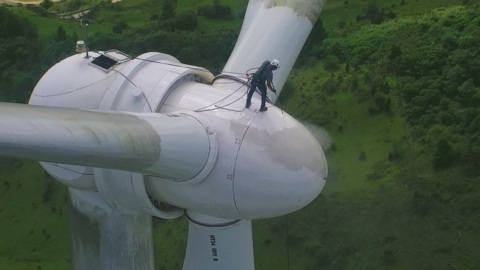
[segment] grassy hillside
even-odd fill
[[[254,222],[256,269],[291,269],[306,270],[329,269],[480,269],[478,241],[480,237],[480,183],[478,177],[478,146],[480,85],[478,80],[480,28],[480,6],[460,6],[461,0],[334,1],[330,0],[322,13],[323,25],[328,33],[327,40],[312,39],[303,52],[280,98],[284,110],[299,119],[325,128],[333,139],[333,145],[326,155],[329,161],[329,180],[323,193],[308,207],[289,216]],[[0,232],[0,269],[68,269],[70,256],[65,201],[65,188],[48,178],[36,163],[2,160],[0,164]],[[245,9],[247,0],[221,1],[231,7],[235,19],[213,19],[200,16],[194,29],[183,31],[167,29],[162,21],[151,20],[152,15],[162,15],[163,2],[144,0],[127,0],[118,4],[102,4],[89,19],[92,42],[98,47],[114,45],[132,54],[153,50],[179,55],[182,61],[194,64],[217,67],[225,61],[232,43],[218,44],[210,51],[201,51],[202,58],[194,58],[190,52],[201,48],[192,48],[188,42],[203,44],[220,36],[226,41],[235,40],[228,28],[238,31],[242,20],[236,16]],[[157,269],[180,270],[186,243],[186,219],[170,221],[156,221],[155,240]],[[61,24],[68,35],[78,30],[78,22],[48,18],[25,8],[14,7],[15,13],[35,23],[41,40],[52,39]],[[206,1],[177,0],[177,15],[210,3]],[[73,39],[47,45],[67,55]],[[130,26],[121,34],[112,34],[112,26],[124,21]],[[224,51],[217,59],[211,60],[212,51],[218,53],[222,47]],[[371,8],[375,2],[378,8]]]
[[[36,162],[24,162],[0,159],[0,221],[0,229],[1,233],[0,244],[0,269],[67,269],[70,263],[68,223],[67,200],[67,189],[48,176]]]
[[[337,28],[339,21],[345,21],[347,25],[356,24],[357,15],[363,15],[369,4],[376,3],[381,8],[388,9],[394,11],[399,17],[419,15],[423,14],[437,8],[448,7],[454,5],[462,5],[462,0],[396,0],[367,1],[357,0],[330,0],[327,4],[321,16],[324,21],[327,28],[330,29]]]

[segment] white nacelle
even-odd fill
[[[31,96],[30,104],[34,105],[115,111],[134,112],[156,112],[160,105],[177,86],[189,81],[208,83],[214,78],[209,72],[200,68],[191,69],[190,66],[183,65],[174,58],[168,55],[157,53],[149,53],[142,55],[136,59],[128,59],[123,53],[112,51],[105,54],[120,61],[112,69],[106,70],[92,64],[93,60],[101,55],[99,53],[91,52],[91,58],[85,59],[83,54],[77,54],[58,63],[47,72],[37,85]],[[183,211],[175,207],[167,206],[168,211],[160,211],[158,208],[164,205],[155,200],[147,193],[143,175],[127,172],[102,169],[94,169],[89,167],[64,164],[60,163],[52,163],[40,162],[45,170],[59,181],[72,188],[88,191],[98,191],[104,199],[112,208],[122,212],[139,211],[164,218],[173,218],[182,215]],[[202,172],[193,178],[192,182],[201,180],[210,170],[214,163],[216,157],[215,134],[209,137],[210,150],[210,154]],[[209,124],[190,112],[191,117],[196,118],[198,122],[206,128]],[[170,145],[175,148],[175,143],[164,146],[162,153],[167,154]],[[164,130],[175,129],[174,126],[163,126]],[[166,133],[164,138],[169,137]]]
[[[253,219],[273,217],[296,211],[311,202],[322,191],[327,174],[326,160],[320,145],[300,123],[274,106],[266,113],[258,113],[260,95],[255,95],[251,109],[244,110],[245,99],[241,96],[249,89],[235,82],[237,92],[204,84],[213,78],[211,74],[197,68],[190,69],[172,61],[172,57],[161,54],[151,53],[138,57],[149,61],[135,59],[117,66],[115,71],[106,72],[90,64],[91,59],[84,59],[82,55],[75,55],[54,66],[40,81],[31,98],[30,104],[134,112],[158,111],[165,114],[185,112],[197,118],[215,137],[211,137],[209,158],[202,173],[188,181],[175,182],[148,175],[146,187],[142,175],[119,171],[53,163],[42,163],[45,169],[57,179],[70,187],[90,191],[99,191],[106,202],[114,209],[127,213],[131,210],[140,211],[166,218],[171,218],[182,214],[179,208],[174,208],[175,214],[159,212],[153,204],[160,202],[214,216],[231,219]],[[168,62],[156,63],[167,58]],[[135,90],[141,91],[141,95],[135,94]],[[190,160],[178,160],[185,163]],[[169,128],[165,126],[167,134]]]
[[[252,108],[239,112],[244,106],[245,99],[241,99],[246,90],[232,94],[232,92],[194,83],[188,83],[183,85],[170,95],[163,106],[161,112],[166,113],[183,110],[205,107],[230,95],[222,104],[229,104],[238,99],[238,101],[226,107],[210,110],[201,113],[216,129],[218,141],[218,153],[217,162],[209,175],[200,183],[193,185],[179,184],[160,180],[150,177],[149,190],[159,199],[183,208],[214,216],[231,219],[257,219],[283,215],[297,210],[305,206],[318,196],[324,186],[328,171],[325,157],[321,146],[303,125],[287,114],[272,105],[266,113],[260,113],[254,107],[260,105],[259,96],[254,96]]]
[[[204,69],[183,65],[171,56],[157,53],[148,53],[134,59],[126,59],[124,54],[115,51],[106,53],[111,57],[119,59],[119,63],[109,70],[96,67],[81,55],[72,56],[53,67],[41,80],[32,95],[30,104],[104,110],[110,111],[162,113],[186,113],[198,120],[209,135],[209,155],[204,170],[190,180],[177,182],[156,177],[112,170],[43,162],[44,168],[58,180],[73,188],[89,191],[98,191],[111,208],[124,212],[135,210],[170,219],[182,214],[181,208],[226,219],[253,219],[273,217],[296,211],[311,202],[322,191],[327,175],[327,163],[320,145],[308,131],[297,121],[273,106],[265,113],[258,113],[260,95],[255,94],[251,109],[244,110],[246,89],[242,84],[220,79],[212,86],[213,75]],[[296,1],[260,0],[250,2],[239,40],[223,72],[232,75],[241,74],[259,65],[263,60],[277,58],[282,62],[282,68],[274,73],[274,81],[280,91],[325,1],[321,0]],[[173,212],[158,211],[157,201],[176,206]],[[90,53],[94,58],[99,57],[99,53]],[[187,164],[190,160],[178,160]],[[266,59],[257,59],[260,54]]]

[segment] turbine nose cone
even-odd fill
[[[303,125],[287,114],[282,114],[278,108],[270,107],[267,113],[259,113],[248,129],[242,141],[235,167],[234,184],[234,195],[237,208],[241,216],[245,219],[253,219],[266,218],[284,215],[298,210],[307,205],[317,197],[325,185],[328,170],[325,155],[320,145],[309,131]]]

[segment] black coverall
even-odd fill
[[[261,108],[265,108],[266,104],[267,89],[265,83],[267,82],[271,83],[273,79],[273,74],[272,70],[269,69],[270,63],[269,61],[265,61],[262,65],[254,75],[251,83],[251,87],[248,94],[247,101],[247,108],[251,103],[251,99],[257,87],[261,92],[262,96],[261,101]]]

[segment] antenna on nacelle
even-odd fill
[[[87,59],[91,57],[89,56],[88,37],[88,24],[83,25],[83,21],[84,20],[80,19],[81,26],[83,30],[84,40],[81,40],[77,41],[76,47],[76,51],[79,53],[81,53],[85,52],[86,54],[87,55],[83,58]]]

